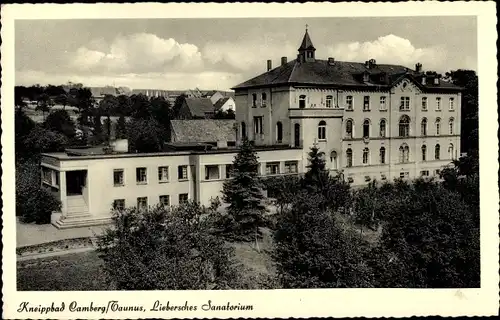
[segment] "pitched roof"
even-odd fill
[[[107,95],[111,95],[115,96],[119,93],[118,92],[117,88],[108,86],[104,87],[91,87],[89,88],[91,92],[93,97],[101,97]]]
[[[283,85],[329,86],[338,87],[390,87],[403,76],[411,77],[422,88],[429,91],[443,89],[447,89],[460,90],[458,86],[442,81],[436,86],[431,80],[424,87],[419,80],[423,75],[400,65],[376,64],[368,68],[365,63],[337,61],[332,63],[327,60],[317,60],[310,62],[301,62],[293,60],[285,64],[246,81],[232,88],[232,90],[253,87],[265,87]],[[363,76],[364,73],[368,74],[368,82]]]
[[[315,49],[313,44],[308,33],[307,28],[303,38],[301,45],[299,48],[299,50]]]
[[[186,143],[189,142],[212,143],[220,141],[236,141],[236,133],[234,129],[235,120],[217,120],[211,119],[207,120],[203,119],[204,120],[171,120],[172,134],[172,142],[182,142]]]
[[[190,111],[192,116],[199,117],[204,117],[206,113],[212,113],[215,111],[212,103],[210,99],[208,98],[187,98],[186,97],[185,102]]]
[[[225,97],[220,99],[214,104],[214,108],[217,110],[221,109],[228,100],[232,98],[230,97]]]

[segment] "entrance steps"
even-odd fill
[[[67,196],[67,210],[66,215],[63,216],[61,213],[53,215],[52,223],[56,228],[61,229],[80,227],[103,225],[111,223],[112,221],[111,217],[101,216],[94,216],[88,212],[88,207],[82,195],[76,195],[72,196]]]

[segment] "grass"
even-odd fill
[[[17,290],[22,291],[81,291],[104,290],[111,290],[106,283],[106,279],[102,267],[103,263],[94,250],[89,252],[79,253],[49,258],[17,262]]]

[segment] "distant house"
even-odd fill
[[[208,93],[204,96],[210,99],[213,105],[215,105],[219,100],[224,98],[224,96],[221,92],[217,91],[213,91]]]
[[[215,109],[210,99],[206,98],[186,98],[183,103],[179,111],[179,119],[207,119],[213,117],[215,113]]]
[[[156,97],[161,97],[168,98],[169,96],[169,92],[168,90],[154,89],[133,89],[127,94],[132,95],[137,95],[141,94],[144,95],[149,98]]]
[[[211,144],[215,144],[220,147],[230,146],[234,146],[236,142],[235,120],[221,120],[208,119],[204,120],[171,120],[171,143],[174,144],[200,143]]]
[[[214,104],[215,110],[219,111],[217,110],[227,111],[231,109],[231,110],[235,111],[235,103],[232,97],[224,97],[220,99]]]
[[[89,88],[96,103],[98,103],[102,100],[103,100],[106,95],[110,95],[115,96],[119,95],[119,92],[117,88],[110,86],[107,86],[103,87],[89,87]]]

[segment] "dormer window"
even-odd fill
[[[435,85],[439,85],[439,78],[435,77],[437,78],[434,78],[434,83]]]
[[[366,71],[364,74],[363,72],[363,82],[368,82],[369,80],[369,75]]]

